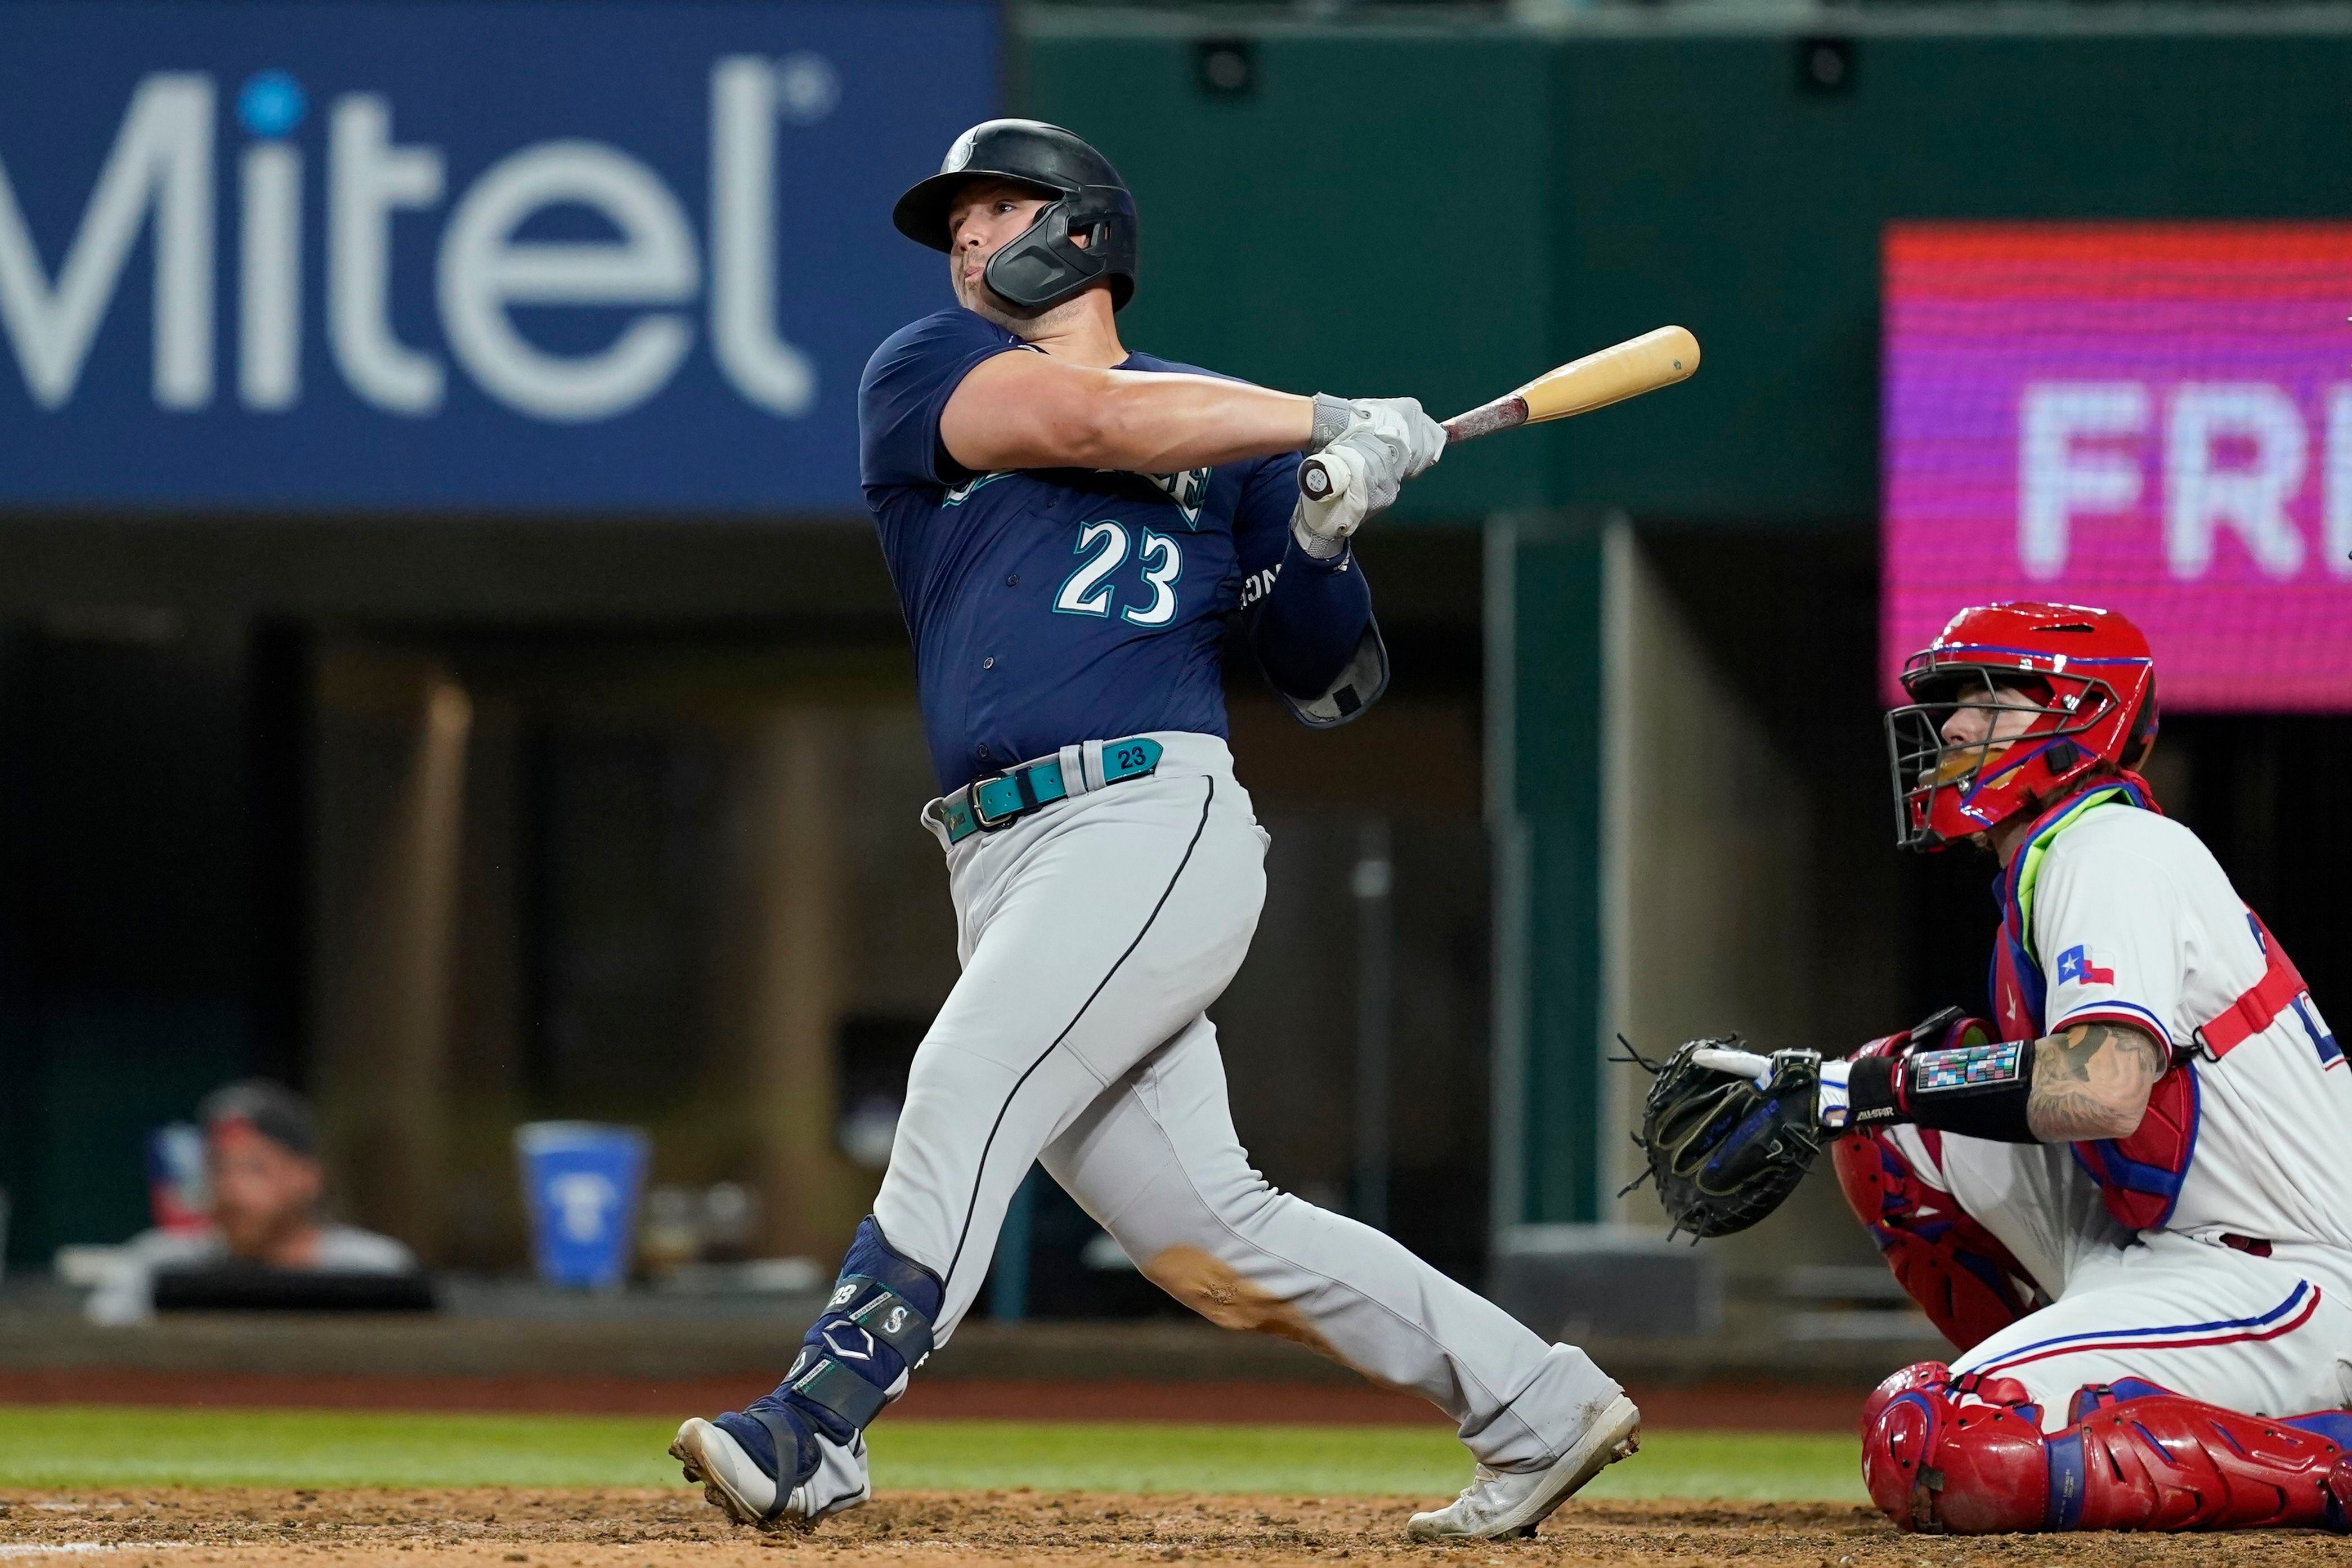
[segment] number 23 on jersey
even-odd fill
[[[1083,524],[1073,552],[1083,558],[1055,595],[1055,613],[1104,616],[1111,615],[1115,597],[1123,603],[1117,612],[1123,620],[1139,626],[1153,627],[1171,624],[1177,608],[1175,587],[1182,574],[1182,552],[1178,540],[1148,528],[1140,530],[1140,545],[1131,547],[1140,567],[1141,597],[1121,591],[1125,584],[1113,582],[1131,552],[1130,536],[1127,524],[1107,520]]]

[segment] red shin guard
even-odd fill
[[[1882,1252],[1899,1283],[1958,1350],[1967,1350],[2030,1311],[2026,1272],[2006,1247],[1949,1196],[1922,1181],[1885,1130],[1841,1135],[1832,1145],[1832,1160],[1843,1194]],[[1931,1131],[1922,1134],[1932,1142],[1937,1136]]]
[[[2290,1421],[2242,1415],[2160,1392],[2108,1403],[2097,1390],[2075,1402],[2082,1419],[2046,1438],[2021,1385],[2010,1379],[1956,1378],[1939,1363],[1897,1373],[1871,1395],[1864,1417],[1864,1479],[1874,1502],[1904,1530],[1964,1534],[2074,1530],[2178,1531],[2279,1526],[2352,1529],[2352,1458],[2339,1443]]]

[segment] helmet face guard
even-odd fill
[[[1114,310],[1122,309],[1134,293],[1138,261],[1138,214],[1132,196],[1116,169],[1097,150],[1066,129],[1034,121],[1003,118],[971,127],[952,144],[939,173],[910,186],[893,208],[893,225],[909,239],[946,253],[954,249],[948,221],[958,193],[975,180],[1002,179],[1048,199],[1026,230],[992,258],[983,275],[989,289],[1017,310],[1038,310],[1061,303],[1101,281],[1108,287]]]
[[[1027,230],[997,251],[985,267],[983,278],[994,293],[1018,308],[1040,310],[1073,297],[1099,279],[1109,278],[1115,310],[1126,303],[1133,289],[1135,209],[1127,191],[1115,187],[1089,186],[1074,195],[1066,195],[1042,207]],[[1082,234],[1087,239],[1083,247],[1074,240]]]
[[[2153,743],[2157,721],[2152,661],[2138,630],[2118,614],[2074,606],[2021,604],[1963,610],[1927,647],[1907,659],[1900,680],[1913,701],[1888,712],[1885,723],[1900,847],[1931,850],[1973,837],[2020,813],[2038,809],[2102,766],[2116,773],[2137,765]],[[1983,715],[1978,740],[1950,740],[1943,733],[1952,716],[1964,710]]]

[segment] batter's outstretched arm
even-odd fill
[[[2146,1110],[2150,1092],[2169,1064],[2167,1051],[2147,1033],[2125,1025],[2093,1020],[2036,1041],[2025,1115],[2030,1131],[2044,1143],[2125,1138],[2136,1131]]]
[[[955,463],[976,473],[1055,468],[1101,468],[1146,473],[1169,473],[1303,449],[1314,437],[1315,400],[1237,382],[1186,374],[1123,372],[1075,365],[1036,352],[1009,351],[983,361],[966,374],[940,414],[940,438]]]

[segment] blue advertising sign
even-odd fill
[[[854,392],[866,356],[891,330],[947,301],[941,258],[895,234],[887,216],[899,189],[931,172],[957,132],[999,110],[1000,17],[987,0],[806,0],[803,3],[467,0],[436,3],[0,3],[0,505],[204,510],[807,514],[858,510]]]

